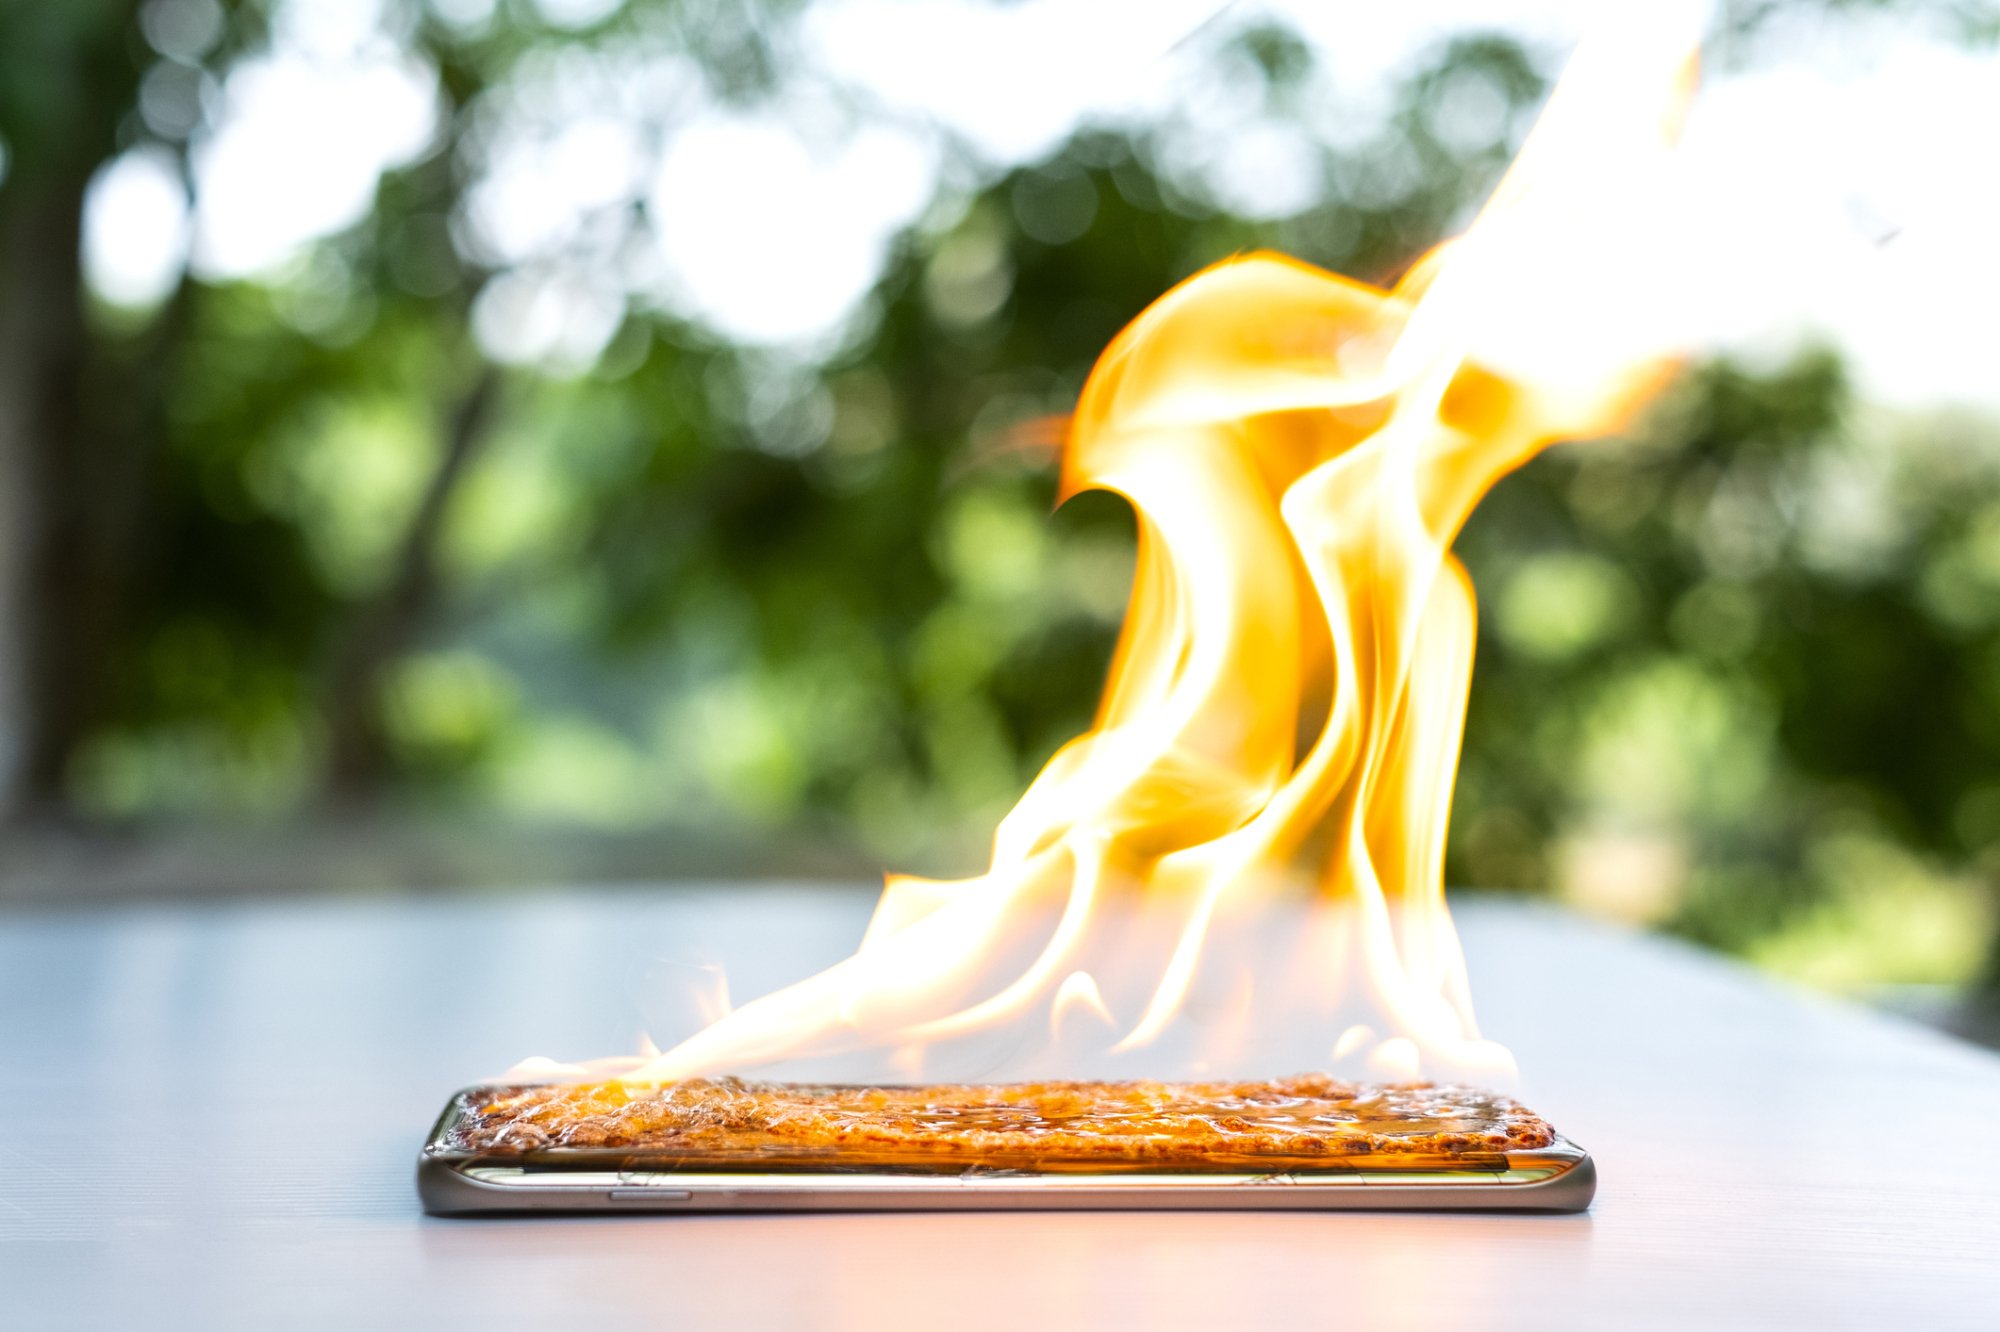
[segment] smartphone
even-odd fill
[[[1595,1193],[1595,1166],[1586,1151],[1562,1139],[1545,1148],[1442,1157],[1394,1156],[1351,1158],[1338,1166],[1251,1174],[1238,1169],[1068,1168],[1037,1170],[888,1168],[818,1164],[769,1169],[619,1148],[551,1148],[525,1152],[483,1154],[454,1147],[454,1127],[468,1111],[468,1089],[452,1096],[418,1158],[416,1187],[425,1211],[435,1216],[626,1212],[667,1213],[1020,1210],[1427,1210],[1578,1212],[1588,1207]]]

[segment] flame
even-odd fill
[[[1693,73],[1692,44],[1631,20],[1582,46],[1520,155],[1472,226],[1386,292],[1273,254],[1253,254],[1207,269],[1166,294],[1113,340],[1086,384],[1064,448],[1061,491],[1110,490],[1133,504],[1140,530],[1132,598],[1093,728],[1057,753],[997,830],[989,871],[960,883],[891,876],[857,953],[830,969],[743,1006],[623,1076],[638,1083],[871,1054],[900,1076],[1046,1076],[1117,1067],[1154,1076],[1345,1065],[1377,1077],[1510,1076],[1511,1056],[1479,1035],[1442,886],[1442,857],[1474,649],[1474,589],[1449,547],[1490,486],[1553,440],[1617,429],[1661,382],[1672,361],[1650,342],[1663,296],[1656,202]]]

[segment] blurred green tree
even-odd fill
[[[895,245],[876,290],[841,342],[809,355],[735,346],[657,303],[619,296],[611,337],[571,364],[497,359],[476,334],[479,305],[530,263],[483,245],[467,220],[489,164],[547,84],[572,100],[615,102],[618,60],[691,61],[716,99],[765,106],[799,82],[787,4],[631,2],[573,24],[516,0],[471,23],[416,0],[384,6],[383,32],[437,82],[433,143],[383,178],[364,219],[256,281],[181,275],[157,307],[124,310],[91,293],[78,257],[87,197],[109,162],[148,151],[192,188],[208,102],[273,42],[274,8],[247,0],[85,0],[0,10],[0,538],[0,669],[10,808],[20,817],[198,817],[380,802],[619,827],[670,819],[776,835],[832,829],[906,865],[961,869],[1025,778],[1088,717],[1130,577],[1130,517],[1106,496],[1083,496],[1050,518],[1054,430],[1106,340],[1166,287],[1211,261],[1260,245],[1383,282],[1455,225],[1499,173],[1544,87],[1540,66],[1512,40],[1470,35],[1433,50],[1370,134],[1308,146],[1298,203],[1249,209],[1188,162],[1172,125],[1087,129],[1039,161],[1001,172],[954,143],[939,200]],[[1991,937],[2000,844],[1999,435],[1984,421],[1894,419],[1854,402],[1836,357],[1814,352],[1784,366],[1701,366],[1634,438],[1557,449],[1496,490],[1461,543],[1484,598],[1480,658],[1450,860],[1456,880],[1563,893],[1835,982],[1963,976]],[[1276,121],[1304,123],[1319,84],[1310,49],[1280,26],[1249,20],[1205,33],[1220,79]],[[632,190],[604,205],[543,267],[611,272],[660,221]],[[828,123],[874,115],[866,90],[816,88]],[[1748,43],[1778,10],[1736,6],[1728,40]],[[1977,37],[1978,6],[1912,6]],[[657,140],[678,112],[669,104],[627,111]]]

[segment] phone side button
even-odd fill
[[[649,1187],[639,1188],[613,1189],[609,1191],[610,1201],[617,1202],[675,1203],[691,1201],[692,1195],[691,1191],[671,1190]]]

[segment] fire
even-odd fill
[[[1086,385],[1065,442],[1061,493],[1108,489],[1133,504],[1140,534],[1132,599],[1093,728],[1057,753],[997,830],[987,873],[959,883],[891,876],[857,953],[828,970],[732,1010],[678,1046],[625,1068],[635,1083],[871,1056],[894,1077],[1058,1076],[1088,1070],[1163,1077],[1320,1067],[1380,1077],[1509,1077],[1511,1056],[1479,1035],[1442,886],[1442,856],[1474,651],[1475,593],[1450,547],[1471,510],[1494,483],[1553,440],[1616,430],[1659,384],[1671,362],[1649,343],[1660,300],[1656,202],[1694,66],[1689,44],[1630,28],[1585,43],[1516,162],[1473,224],[1388,292],[1267,253],[1221,263],[1169,291],[1114,340]]]

